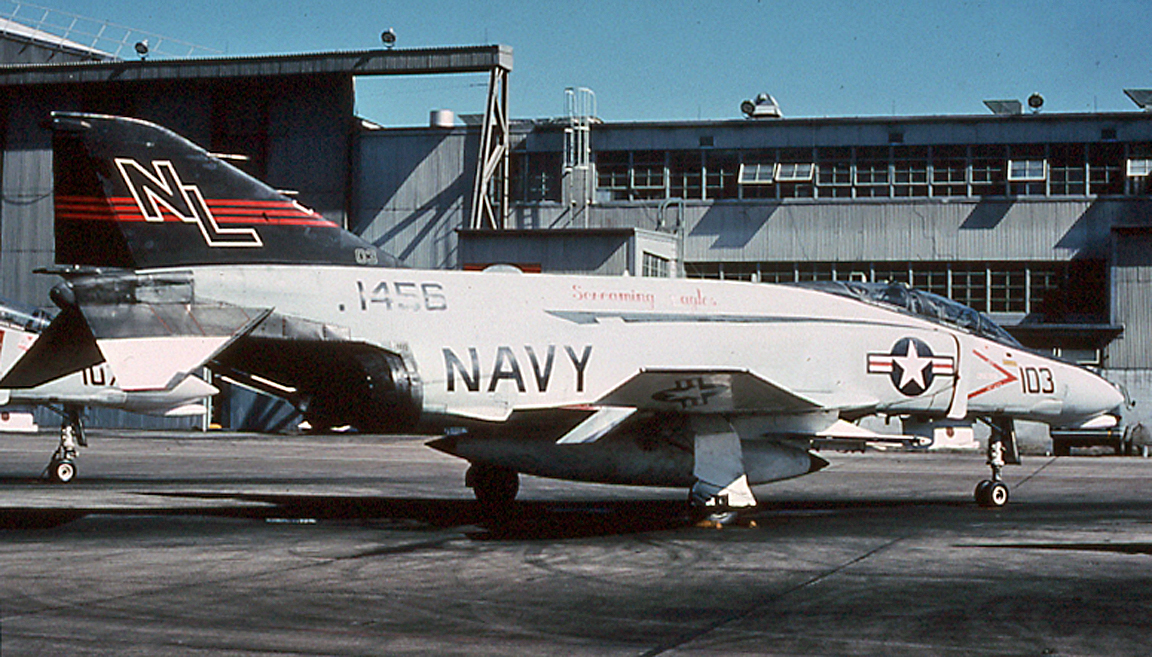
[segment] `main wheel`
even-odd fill
[[[511,505],[517,495],[519,487],[519,477],[516,471],[508,468],[479,464],[472,464],[466,474],[466,485],[472,488],[477,501],[487,510],[499,510],[504,509]]]
[[[49,467],[49,477],[53,483],[68,483],[74,479],[77,471],[76,467],[73,461],[70,460],[52,461]]]

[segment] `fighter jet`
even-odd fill
[[[817,438],[908,439],[871,433],[854,422],[868,416],[989,423],[991,476],[976,487],[978,503],[999,507],[1009,500],[1000,467],[1017,460],[1013,420],[1024,418],[1060,426],[1094,426],[1116,422],[1108,413],[1123,402],[1117,389],[1093,372],[1025,349],[986,317],[946,299],[894,285],[839,283],[806,286],[696,280],[404,269],[372,245],[168,130],[137,119],[57,112],[52,119],[56,190],[56,273],[66,278],[54,295],[66,316],[84,319],[98,351],[128,391],[171,390],[203,364],[295,402],[314,428],[348,423],[363,432],[432,433],[431,446],[471,462],[465,481],[482,503],[497,509],[515,499],[520,473],[579,481],[682,487],[704,513],[727,514],[756,504],[752,486],[815,472],[828,463],[809,448]]]
[[[59,446],[47,466],[46,473],[50,480],[59,483],[68,483],[75,478],[78,447],[87,446],[82,420],[82,409],[91,405],[133,412],[174,417],[205,413],[203,400],[217,393],[218,389],[192,374],[166,390],[126,391],[117,386],[115,377],[107,363],[94,350],[72,350],[72,344],[93,345],[89,336],[86,341],[76,341],[76,332],[87,333],[82,319],[77,322],[64,317],[55,322],[45,312],[8,299],[0,299],[0,374],[14,387],[29,381],[36,382],[29,387],[0,388],[0,409],[14,407],[45,406],[57,412],[62,418]],[[56,365],[62,358],[68,364],[62,368]]]

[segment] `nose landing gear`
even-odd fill
[[[62,417],[59,446],[51,458],[45,473],[50,482],[63,484],[71,482],[77,474],[77,468],[75,463],[78,453],[78,447],[86,447],[87,443],[84,433],[81,417],[82,407],[66,405],[61,413]]]
[[[1003,466],[1007,464],[1019,465],[1020,461],[1017,446],[1013,420],[1009,418],[993,418],[989,420],[983,420],[991,429],[987,451],[987,463],[991,470],[991,479],[982,481],[975,487],[975,500],[979,506],[995,508],[1003,507],[1008,503],[1010,495],[1009,488],[1001,476]]]

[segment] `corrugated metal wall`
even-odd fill
[[[1124,325],[1124,333],[1108,347],[1108,367],[1116,369],[1143,368],[1152,367],[1152,226],[1142,230],[1118,229],[1115,234],[1111,273],[1112,322]]]
[[[697,262],[941,260],[989,261],[1028,260],[1068,260],[1079,257],[1108,258],[1111,227],[1152,213],[1152,202],[1134,199],[1084,200],[1020,200],[1015,202],[951,200],[945,201],[741,201],[685,201],[676,203],[683,213],[685,261]],[[648,203],[616,203],[591,208],[591,228],[655,228],[659,223],[671,231],[680,213],[677,207]],[[538,206],[535,215],[546,222],[562,216],[562,206]]]
[[[353,199],[355,232],[414,267],[437,268],[453,268],[458,264],[456,228],[465,227],[477,160],[479,131],[462,128],[435,130],[362,132],[357,141],[354,170]]]
[[[51,144],[49,133],[39,126],[50,110],[60,105],[72,105],[57,95],[30,92],[17,98],[10,106],[5,126],[2,168],[0,172],[0,278],[0,295],[37,306],[48,305],[48,291],[57,281],[52,277],[33,274],[34,269],[51,265],[54,261],[54,245]]]

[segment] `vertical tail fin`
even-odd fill
[[[278,263],[396,266],[395,260],[381,253],[373,246],[169,130],[145,121],[123,117],[57,112],[52,115],[55,198],[56,263],[138,269],[184,265]]]

